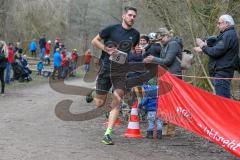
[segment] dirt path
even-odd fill
[[[105,128],[103,124],[105,120],[104,116],[92,120],[80,122],[64,121],[57,118],[54,111],[56,105],[59,101],[68,98],[74,101],[70,110],[75,113],[87,111],[94,108],[93,104],[86,104],[84,98],[79,96],[64,95],[56,92],[49,87],[48,83],[40,85],[26,85],[17,89],[8,90],[5,97],[0,97],[0,160],[86,160],[104,160],[108,159],[115,160],[121,159],[152,160],[211,160],[232,160],[237,159],[214,144],[193,135],[181,129],[177,129],[177,136],[173,137],[165,137],[161,140],[137,139],[127,139],[122,136],[127,127],[126,125],[116,129],[113,138],[116,144],[113,146],[106,146],[100,143]],[[142,131],[145,131],[145,125],[141,123]],[[81,84],[78,81],[74,84]]]

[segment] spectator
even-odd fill
[[[6,84],[10,84],[11,78],[11,72],[14,61],[14,53],[13,44],[11,43],[9,43],[8,48],[8,58],[7,56],[8,61],[6,65],[6,73],[5,82]]]
[[[22,57],[21,62],[22,65],[25,73],[25,80],[30,81],[32,80],[31,76],[30,76],[32,72],[29,68],[28,61],[26,54],[25,53]]]
[[[65,50],[64,47],[65,47],[63,43],[59,43],[59,47],[60,51],[61,52]]]
[[[14,59],[16,60],[17,59],[21,60],[22,58],[23,50],[24,49],[21,48],[17,49],[14,55]]]
[[[61,64],[61,76],[63,79],[67,77],[69,64],[66,51],[65,50],[61,52],[62,61]]]
[[[35,39],[33,39],[30,44],[29,47],[29,49],[33,58],[34,56],[36,58],[37,57],[36,53],[37,49],[37,44]]]
[[[149,55],[145,58],[143,59],[144,63],[153,63],[161,65],[161,66],[166,68],[169,72],[173,74],[178,75],[177,77],[181,79],[182,71],[180,62],[177,59],[178,56],[180,60],[181,59],[182,45],[181,43],[175,40],[173,36],[173,32],[165,28],[159,28],[159,31],[157,32],[156,39],[159,40],[163,47],[161,50],[160,55],[160,57],[157,57],[153,55]],[[168,130],[167,136],[168,135],[174,135],[175,133],[175,127],[174,125],[169,123],[167,126]]]
[[[146,137],[152,139],[153,137],[153,132],[155,124],[155,121],[157,121],[157,138],[160,139],[162,138],[162,124],[161,120],[157,117],[157,92],[158,88],[155,84],[154,86],[148,85],[143,85],[144,92],[143,93],[143,98],[141,101],[139,105],[139,109],[144,108],[147,112],[148,126],[147,133]]]
[[[76,76],[76,72],[78,59],[77,49],[73,49],[71,55],[71,76]]]
[[[42,72],[44,68],[44,65],[41,59],[39,62],[38,60],[37,67],[38,75],[42,75]]]
[[[55,41],[54,42],[55,44],[53,53],[55,53],[57,48],[60,48],[60,41],[59,37],[56,37]]]
[[[5,42],[4,41],[0,41],[0,72],[1,88],[1,95],[4,95],[5,91],[5,87],[4,76],[4,71],[6,67],[6,64],[8,60],[7,59],[8,55],[7,46]]]
[[[39,58],[43,60],[45,56],[46,46],[46,35],[43,33],[40,38],[39,42],[40,52]]]
[[[21,62],[24,68],[28,68],[29,67],[28,64],[28,60],[26,55],[25,53],[22,57]]]
[[[135,48],[135,51],[131,51],[128,55],[128,62],[135,63],[142,62],[143,60],[143,54],[144,54],[146,50],[146,46],[150,45],[149,44],[149,40],[148,36],[144,35],[143,35],[139,37],[141,38],[140,39],[139,46],[138,44]],[[144,72],[140,72],[138,71],[136,72],[128,72],[127,74],[127,78],[131,78],[136,77],[143,73]]]
[[[57,48],[55,53],[54,54],[53,60],[54,66],[53,74],[52,75],[52,79],[55,79],[55,75],[57,71],[58,73],[58,79],[62,78],[61,77],[61,70],[60,72],[61,66],[62,58],[59,51],[59,48]]]
[[[16,54],[21,48],[22,50],[21,43],[20,42],[16,42],[16,45],[14,49],[14,54]]]
[[[84,69],[85,73],[89,72],[91,59],[92,57],[90,49],[89,49],[85,52],[84,57]]]
[[[209,56],[209,61],[208,65],[209,75],[212,77],[217,78],[212,81],[215,89],[216,95],[222,96],[227,98],[231,98],[231,79],[234,76],[234,63],[236,58],[238,58],[239,47],[239,43],[236,30],[234,28],[235,23],[231,15],[221,15],[218,20],[218,22],[217,26],[219,29],[220,33],[217,37],[216,42],[212,45],[214,46],[208,46],[206,42],[205,42],[199,38],[196,39],[196,43],[198,47],[195,47],[194,50],[198,52],[202,52]],[[225,78],[230,78],[230,79],[223,79]]]
[[[45,54],[46,52],[45,57],[45,64],[50,65],[51,60],[50,57],[51,43],[51,42],[49,39],[48,42],[46,44],[45,49],[46,47],[46,51]]]
[[[160,57],[157,57],[153,55],[149,55],[145,58],[144,59],[144,63],[155,63],[160,65],[168,69],[168,71],[172,73],[173,74],[180,75],[177,77],[181,78],[182,72],[181,65],[177,58],[178,56],[181,60],[182,45],[174,39],[173,34],[173,32],[168,30],[165,28],[160,28],[156,35],[158,40],[160,40],[160,42],[163,46],[160,53]]]

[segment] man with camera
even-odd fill
[[[235,61],[238,56],[239,48],[239,44],[238,40],[237,33],[234,27],[235,24],[233,19],[232,16],[224,14],[219,17],[217,26],[220,31],[220,33],[217,37],[215,42],[211,45],[209,45],[204,41],[199,38],[196,39],[196,43],[198,47],[195,47],[194,50],[198,52],[202,52],[209,56],[209,64],[208,62],[209,75],[214,78],[213,81],[212,80],[215,89],[216,95],[222,96],[227,98],[231,98],[231,78],[233,78],[234,74],[234,63]]]

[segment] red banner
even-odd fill
[[[214,142],[233,154],[240,157],[240,102],[214,95],[206,91],[191,85],[181,80],[167,72],[161,68],[159,70],[159,78],[158,83],[159,87],[158,96],[159,94],[158,103],[158,116],[164,120],[166,120],[176,125],[184,128],[209,140]]]

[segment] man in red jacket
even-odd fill
[[[92,57],[91,54],[90,49],[89,49],[85,52],[84,59],[84,71],[87,72],[89,71],[90,67],[90,62]]]
[[[71,53],[71,72],[70,76],[76,76],[77,63],[78,59],[77,49],[73,49]]]
[[[62,59],[61,66],[61,76],[62,78],[66,78],[66,77],[68,73],[69,62],[67,58],[66,51],[64,51],[66,50],[62,51],[61,55]]]
[[[45,49],[46,47],[45,56],[45,63],[48,65],[50,65],[50,55],[51,45],[51,41],[49,40],[46,44]]]

